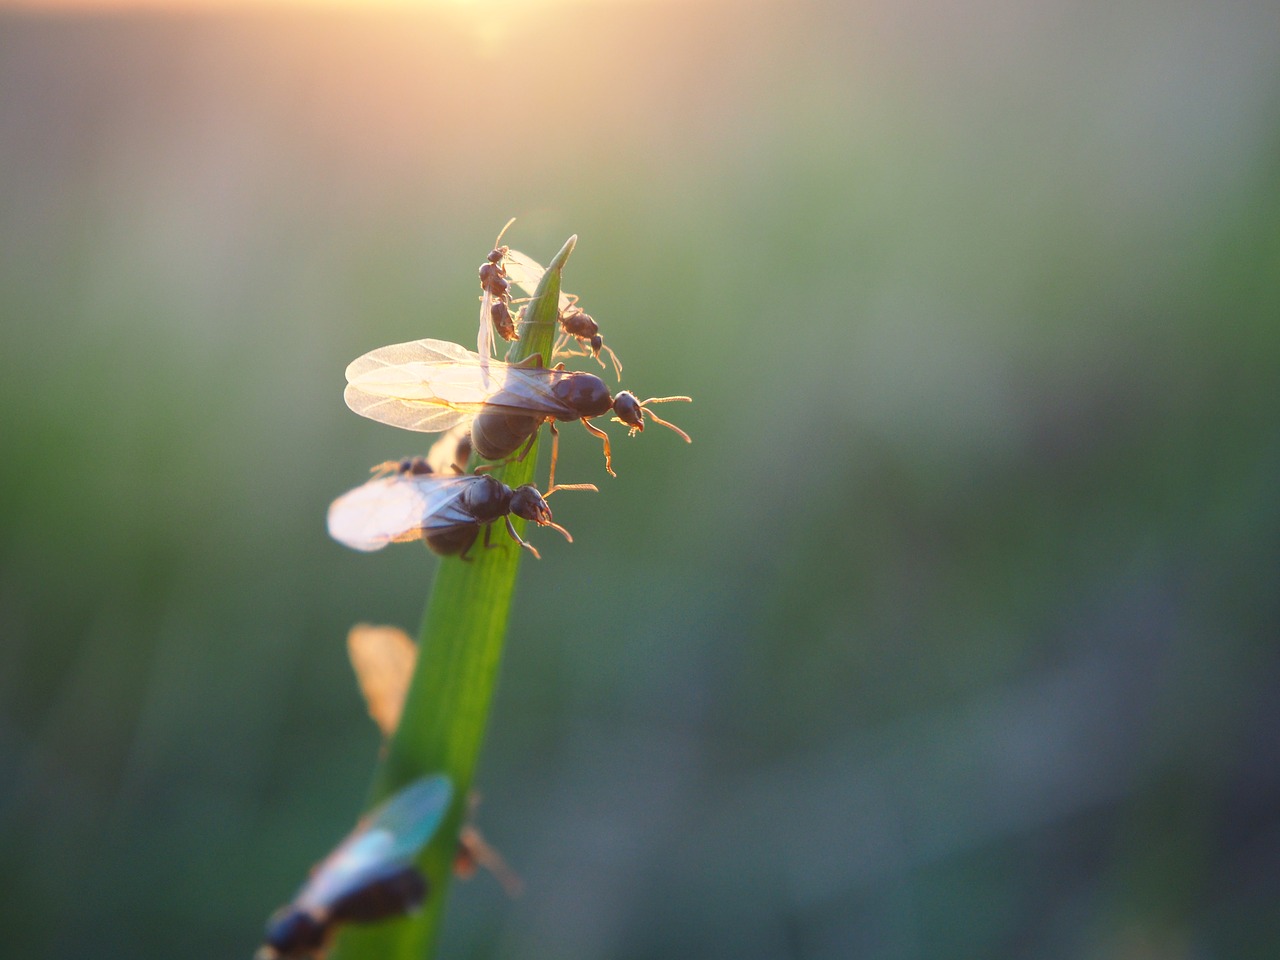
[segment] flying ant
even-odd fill
[[[487,359],[492,353],[494,348],[493,333],[508,341],[518,339],[514,319],[509,309],[510,297],[510,282],[507,278],[504,262],[510,248],[501,244],[502,237],[516,218],[512,217],[502,229],[495,241],[493,248],[479,268],[479,278],[482,290],[477,347],[477,354]]]
[[[490,546],[490,525],[502,518],[511,539],[540,559],[537,549],[518,535],[511,520],[513,515],[558,531],[571,543],[573,538],[563,527],[552,522],[552,513],[543,495],[530,483],[514,489],[487,474],[463,474],[443,475],[436,473],[425,458],[416,457],[377,465],[373,471],[379,475],[334,500],[328,511],[328,530],[331,536],[348,547],[367,552],[380,549],[392,542],[407,542],[421,539],[435,553],[446,556],[459,555],[464,561],[483,527],[485,546]],[[563,485],[554,489],[597,489],[591,485]]]
[[[589,422],[612,411],[632,435],[645,429],[645,415],[691,442],[687,433],[653,413],[651,405],[676,401],[691,402],[687,396],[659,397],[641,401],[625,389],[614,396],[600,378],[592,374],[543,366],[537,354],[518,364],[491,361],[450,342],[426,339],[378,348],[353,361],[346,370],[348,384],[343,397],[352,411],[386,424],[420,432],[443,431],[473,417],[471,435],[475,451],[486,460],[504,460],[524,446],[517,459],[525,457],[541,425],[550,421],[554,439],[549,493],[556,489],[554,474],[559,447],[555,423],[581,420],[586,430],[602,440],[607,471],[613,476],[609,435]]]
[[[452,798],[452,782],[442,774],[417,779],[361,820],[356,829],[315,868],[292,902],[276,911],[268,922],[263,946],[255,954],[256,960],[288,960],[322,955],[338,925],[350,922],[371,922],[409,914],[423,903],[429,885],[413,861],[437,830]]]
[[[561,334],[553,350],[553,359],[558,356],[584,356],[588,354],[568,351],[567,346],[571,340],[576,340],[605,369],[604,361],[600,359],[601,351],[607,353],[614,368],[617,379],[621,381],[622,365],[615,352],[604,344],[597,322],[578,305],[579,299],[576,295],[561,292],[558,306],[558,316],[561,327]],[[518,251],[507,248],[504,254],[504,277],[521,289],[528,296],[532,297],[545,272],[545,268],[528,256]]]

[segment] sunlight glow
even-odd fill
[[[0,0],[0,10],[9,9],[32,11],[85,12],[108,10],[128,11],[133,10],[205,11],[224,10],[259,10],[312,8],[380,10],[442,8],[465,8],[479,5],[480,0]],[[504,0],[506,6],[528,6],[535,2],[544,4],[599,3],[608,0]]]

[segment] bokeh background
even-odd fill
[[[358,556],[325,537],[324,508],[380,460],[424,451],[428,441],[356,418],[341,403],[344,364],[370,347],[425,336],[473,342],[478,264],[510,215],[509,243],[544,261],[577,232],[565,283],[596,316],[641,396],[690,392],[696,404],[666,411],[696,442],[657,429],[617,444],[617,480],[604,476],[598,443],[576,428],[565,433],[561,478],[603,487],[552,504],[576,542],[535,534],[545,560],[525,563],[482,767],[482,826],[528,884],[514,902],[488,877],[454,888],[442,956],[485,958],[1274,958],[1280,941],[1280,8],[1272,1],[1188,2],[554,3],[530,2],[0,14],[0,924],[7,956],[246,958],[266,917],[354,819],[379,747],[345,660],[344,634],[358,620],[417,627],[437,561],[413,546]]]

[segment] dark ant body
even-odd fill
[[[602,351],[608,354],[619,380],[621,379],[622,365],[613,350],[604,344],[597,322],[578,305],[579,299],[576,295],[562,292],[558,305],[558,318],[561,328],[561,337],[553,351],[553,358],[561,355],[586,356],[566,350],[569,340],[575,340],[597,360],[603,368],[605,364],[600,355]],[[503,252],[503,277],[512,282],[528,296],[533,296],[546,270],[539,263],[521,252],[507,248]]]
[[[570,339],[576,339],[583,348],[589,350],[591,355],[604,368],[604,361],[599,357],[602,351],[607,353],[614,368],[616,377],[621,380],[622,366],[615,352],[604,344],[597,322],[588,314],[577,306],[575,301],[568,309],[560,312],[559,319],[562,330],[561,338],[552,354],[579,355],[564,349]]]
[[[504,262],[509,252],[509,247],[500,243],[502,237],[516,218],[511,218],[500,232],[493,248],[479,268],[478,274],[482,290],[478,352],[484,358],[492,352],[491,330],[504,340],[511,341],[518,339],[514,318],[510,311],[510,284]]]
[[[449,779],[441,775],[418,779],[373,812],[315,869],[291,903],[276,911],[268,921],[262,947],[255,953],[256,960],[294,960],[322,956],[337,927],[345,923],[367,923],[404,915],[422,905],[428,890],[428,882],[412,861],[435,833],[453,795]]]
[[[328,523],[330,535],[347,546],[364,551],[378,550],[392,542],[404,542],[421,539],[431,551],[443,556],[458,556],[466,560],[483,527],[486,547],[490,547],[490,526],[501,518],[511,539],[540,559],[539,551],[517,534],[510,517],[518,516],[539,526],[555,528],[571,543],[573,537],[562,527],[552,521],[552,514],[542,494],[530,483],[514,489],[487,474],[438,474],[423,457],[415,457],[381,464],[373,470],[382,474],[336,499],[329,508]],[[596,489],[588,484],[554,489]]]
[[[651,404],[691,400],[685,396],[651,398],[641,401],[625,389],[613,396],[602,380],[593,374],[543,366],[539,354],[514,365],[492,360],[445,341],[427,339],[381,347],[356,359],[347,368],[348,385],[343,398],[353,411],[386,424],[422,432],[443,431],[470,420],[473,447],[484,459],[499,460],[511,456],[525,443],[524,457],[542,423],[555,422],[582,421],[586,430],[603,440],[607,471],[612,475],[610,438],[588,421],[611,412],[634,433],[644,430],[644,414],[691,442],[686,432],[654,415]],[[555,489],[554,468],[558,447],[553,447],[551,493]]]
[[[675,432],[689,443],[691,439],[683,430],[655,415],[648,407],[652,404],[675,401],[692,401],[688,396],[651,398],[642,402],[625,389],[613,397],[603,381],[594,374],[540,366],[540,357],[529,358],[532,365],[521,365],[517,368],[540,379],[546,395],[555,401],[554,405],[543,404],[533,413],[521,393],[501,392],[494,395],[472,422],[471,433],[474,448],[481,457],[492,460],[506,459],[525,445],[518,459],[525,457],[542,423],[550,423],[553,436],[550,484],[553,490],[559,435],[554,423],[580,420],[586,430],[602,440],[607,472],[616,477],[611,465],[611,443],[608,434],[588,421],[613,411],[618,421],[628,426],[631,435],[644,430],[644,414]]]

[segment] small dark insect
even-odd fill
[[[460,555],[464,560],[483,527],[487,547],[491,523],[504,519],[509,537],[540,559],[539,551],[518,535],[511,521],[512,515],[561,532],[570,543],[573,539],[567,530],[552,521],[552,514],[542,494],[530,483],[514,490],[488,474],[437,474],[424,458],[407,458],[399,462],[388,462],[373,469],[381,474],[334,500],[328,511],[328,529],[331,536],[348,547],[366,552],[380,549],[392,542],[423,541],[437,555]],[[555,489],[597,489],[589,484]]]
[[[616,377],[621,381],[622,365],[614,351],[603,343],[598,323],[578,305],[579,298],[575,295],[561,292],[558,307],[558,314],[562,333],[553,350],[553,359],[562,356],[584,356],[588,354],[567,350],[570,340],[576,340],[604,368],[604,361],[600,359],[601,351],[607,353],[614,368]],[[504,276],[528,296],[533,297],[546,269],[524,253],[507,248],[504,254]]]
[[[614,396],[599,377],[588,373],[545,367],[537,354],[518,365],[489,360],[449,342],[429,339],[381,347],[355,360],[347,368],[346,404],[356,413],[389,425],[422,432],[443,431],[471,418],[471,436],[475,451],[486,460],[503,460],[524,446],[523,458],[542,424],[551,423],[553,445],[550,492],[558,488],[553,480],[559,440],[554,423],[581,420],[586,430],[602,440],[607,470],[612,476],[610,437],[587,421],[614,412],[616,419],[629,427],[632,435],[645,429],[645,415],[691,442],[687,433],[653,413],[652,404],[692,400],[685,396],[651,398],[641,401],[625,389]]]
[[[427,881],[412,861],[436,832],[453,796],[450,778],[437,774],[414,781],[360,821],[355,830],[315,869],[291,903],[276,911],[267,924],[264,944],[255,955],[256,960],[317,957],[322,955],[336,928],[346,922],[372,922],[408,914],[422,904],[427,892]]]
[[[512,217],[502,229],[485,261],[479,266],[479,277],[482,290],[477,347],[477,353],[486,359],[493,353],[494,345],[493,332],[503,339],[509,341],[518,339],[514,320],[510,312],[510,282],[507,278],[504,262],[510,248],[501,244],[502,236],[516,219]]]

